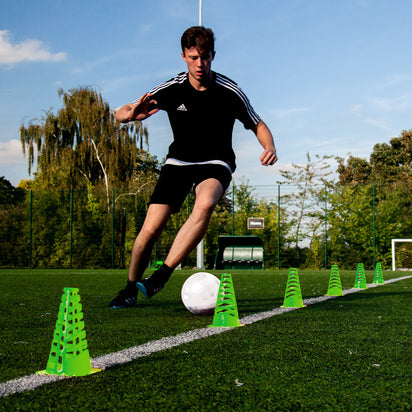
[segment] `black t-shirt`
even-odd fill
[[[232,133],[235,120],[241,121],[246,129],[251,129],[260,121],[260,117],[255,112],[248,99],[236,83],[224,76],[213,72],[213,82],[205,91],[198,91],[191,86],[187,73],[181,73],[172,79],[154,88],[150,92],[158,103],[158,108],[167,112],[173,132],[174,140],[169,147],[168,158],[173,158],[187,162],[200,162],[214,160],[221,160],[229,164],[233,172],[236,168],[234,152],[232,146]]]

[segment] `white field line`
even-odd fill
[[[137,346],[132,347],[91,359],[92,367],[104,370],[117,365],[125,364],[141,357],[147,356],[160,351],[170,349],[174,347],[200,339],[202,339],[225,332],[234,328],[208,328],[206,327],[185,332],[174,336],[166,337]],[[66,379],[71,379],[72,377],[57,375],[43,375],[33,374],[27,376],[11,380],[0,384],[0,397],[4,397],[16,393],[32,390],[42,385]],[[299,309],[301,308],[283,308],[279,307],[272,310],[249,315],[239,319],[241,324],[248,325],[287,312]],[[307,306],[338,297],[336,296],[320,296],[315,298],[305,299],[302,302]],[[384,285],[407,279],[412,278],[412,275],[384,281]],[[344,295],[355,293],[367,289],[348,289],[343,291]],[[380,286],[380,284],[367,284],[368,288]]]

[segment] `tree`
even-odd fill
[[[279,242],[278,233],[278,206],[275,202],[269,201],[263,198],[258,198],[254,192],[254,188],[250,186],[248,182],[242,182],[234,187],[235,206],[234,229],[234,233],[239,236],[252,235],[258,236],[263,240],[265,255],[265,268],[277,266],[277,262],[278,258],[277,254]],[[259,217],[264,219],[264,229],[248,229],[247,224],[247,219],[251,217]],[[288,225],[284,218],[284,212],[280,213],[281,225],[281,239],[284,238],[288,229]]]
[[[332,173],[330,169],[331,166],[328,161],[332,156],[323,156],[315,155],[315,161],[307,152],[307,163],[303,165],[292,164],[294,171],[280,170],[281,175],[284,180],[277,183],[291,185],[290,193],[282,196],[282,204],[287,203],[285,207],[288,213],[290,228],[290,235],[288,240],[294,247],[298,264],[303,263],[304,258],[299,247],[302,241],[309,240],[310,244],[318,240],[318,233],[323,222],[323,218],[325,212],[322,207],[324,203],[325,193],[325,187],[331,187],[334,185],[329,177]],[[296,187],[296,192],[292,189]]]
[[[346,165],[344,159],[337,158],[338,162],[339,184],[334,194],[330,196],[331,209],[329,214],[331,223],[330,236],[332,240],[332,260],[337,261],[342,261],[349,265],[353,265],[360,261],[367,263],[372,266],[373,251],[377,252],[375,257],[385,265],[390,265],[390,239],[397,237],[409,237],[412,229],[412,221],[410,213],[412,206],[412,131],[402,131],[401,136],[390,139],[389,144],[379,143],[375,145],[368,161],[357,157],[350,156]],[[375,222],[375,231],[373,234],[373,222]]]
[[[0,177],[0,266],[24,266],[27,254],[24,248],[25,234],[25,217],[24,208],[21,207],[24,203],[25,195],[25,191],[19,188],[15,188],[5,177]]]
[[[371,182],[376,183],[387,183],[397,181],[402,179],[406,179],[412,182],[412,130],[408,131],[403,131],[399,137],[392,138],[389,145],[385,143],[375,145],[370,157],[370,164],[372,169]]]
[[[357,157],[350,156],[347,162],[347,165],[344,164],[345,160],[343,158],[337,157],[338,165],[337,171],[339,174],[339,183],[342,185],[348,184],[365,183],[369,181],[371,174],[371,167],[368,161],[364,159]]]
[[[372,209],[373,198],[372,185],[358,184],[356,185],[339,185],[336,190],[329,194],[328,199],[329,206],[328,217],[329,228],[328,235],[330,239],[331,249],[331,263],[339,264],[340,267],[345,268],[355,267],[357,263],[362,262],[370,267],[372,262],[373,252],[373,226],[373,207]]]
[[[136,167],[143,151],[143,142],[148,143],[148,130],[142,126],[141,122],[131,122],[123,126],[115,120],[114,114],[98,92],[89,87],[73,89],[66,92],[60,89],[58,93],[63,101],[63,106],[55,115],[50,109],[41,121],[31,122],[27,125],[22,125],[20,129],[20,136],[24,154],[28,153],[28,173],[37,159],[36,180],[44,187],[55,187],[76,188],[103,185],[106,189],[106,201],[109,206],[109,185],[124,187],[129,185]]]
[[[357,157],[350,156],[346,165],[343,158],[336,158],[338,162],[339,183],[343,185],[348,184],[366,183],[383,184],[391,183],[401,180],[406,180],[412,183],[412,130],[406,131],[404,129],[399,137],[392,138],[389,143],[379,143],[375,145],[368,161]]]
[[[19,188],[15,188],[3,175],[0,179],[0,205],[13,204],[18,203],[24,199],[25,194],[24,190]]]

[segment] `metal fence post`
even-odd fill
[[[186,197],[187,203],[187,210],[186,221],[189,218],[190,214],[190,191],[187,195],[187,199]],[[187,256],[186,259],[186,266],[189,267],[189,256]]]
[[[126,212],[126,208],[123,208],[123,219],[122,235],[123,239],[122,252],[122,257],[123,269],[125,266],[125,257],[126,241],[127,223]]]
[[[325,183],[325,269],[327,269],[327,231],[327,186]]]
[[[33,199],[32,190],[30,190],[30,195],[29,214],[29,268],[33,267],[32,266],[32,201]]]
[[[113,187],[112,192],[112,243],[111,247],[112,251],[111,256],[111,264],[112,270],[114,267],[114,244],[115,218],[115,190]]]
[[[70,189],[70,252],[69,250],[70,258],[70,262],[69,267],[72,268],[72,251],[73,233],[73,189]]]
[[[234,182],[232,181],[232,213],[232,222],[231,235],[234,236],[234,212],[235,204],[234,200],[235,196],[234,186]]]
[[[373,200],[372,204],[373,208],[373,269],[375,268],[376,256],[376,220],[375,212],[376,214],[375,205],[375,184],[373,184]]]
[[[280,271],[280,184],[278,184],[278,223],[277,227],[278,231],[277,242],[277,252],[278,268]]]

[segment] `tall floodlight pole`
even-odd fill
[[[202,26],[202,0],[199,0],[199,26]]]

